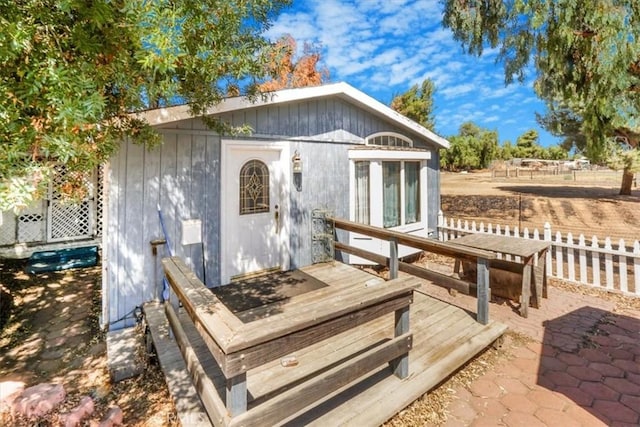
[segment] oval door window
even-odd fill
[[[269,212],[269,170],[266,164],[258,160],[250,160],[244,164],[240,170],[240,184],[239,191],[240,215]]]

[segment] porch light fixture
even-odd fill
[[[302,160],[298,151],[296,150],[291,160],[292,162],[293,182],[296,189],[299,193],[302,189],[302,171],[303,169]]]
[[[292,158],[292,169],[294,174],[298,173],[301,174],[303,169],[302,160],[300,156],[298,151],[296,150]]]

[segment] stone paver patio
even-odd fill
[[[528,319],[517,315],[514,304],[506,301],[490,304],[490,317],[505,323],[514,331],[533,338],[528,344],[512,348],[513,357],[503,364],[496,366],[476,380],[468,388],[458,387],[455,391],[455,400],[449,405],[447,426],[564,426],[638,426],[640,422],[640,311],[631,309],[617,309],[613,301],[593,296],[578,294],[550,286],[549,298],[544,300],[541,309],[530,309]],[[463,295],[451,296],[445,290],[429,286],[426,291],[430,294],[475,312],[476,299]]]

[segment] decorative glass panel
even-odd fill
[[[250,160],[241,167],[240,174],[240,215],[267,212],[269,212],[269,171],[267,165],[258,160]]]
[[[401,225],[401,191],[400,168],[400,162],[382,162],[383,170],[383,225],[385,228],[389,227],[393,227]]]
[[[369,161],[357,161],[355,164],[355,221],[364,224],[370,224],[370,198],[369,193],[370,189],[369,184]]]
[[[404,162],[405,178],[405,186],[404,190],[405,194],[405,224],[415,223],[420,221],[420,181],[419,177],[420,167],[420,162]]]

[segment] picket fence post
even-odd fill
[[[600,267],[601,269],[600,260],[600,254],[596,249],[599,249],[598,240],[596,236],[592,236],[592,240],[591,247],[596,250],[592,250],[591,254],[592,262],[592,272],[593,280],[592,285],[600,287]]]
[[[606,236],[605,241],[604,249],[608,252],[605,252],[605,271],[606,289],[614,289],[613,278],[613,257],[611,252],[612,248],[611,239]]]
[[[580,248],[579,251],[579,264],[580,278],[580,282],[584,283],[588,283],[587,272],[587,260],[585,246],[586,248],[586,241],[584,235],[580,233],[578,244]]]
[[[627,260],[625,244],[624,239],[620,239],[618,245],[618,251],[620,254],[618,257],[619,274],[620,284],[620,291],[624,292],[628,292],[627,273]]]
[[[552,250],[552,246],[547,250],[545,264],[546,262],[547,276],[553,276]],[[552,237],[551,226],[549,222],[545,222],[543,232],[543,237],[545,241],[548,241],[551,245]]]
[[[567,243],[567,259],[568,279],[571,281],[575,281],[575,272],[574,249],[574,244],[572,232],[568,232],[566,241]]]

